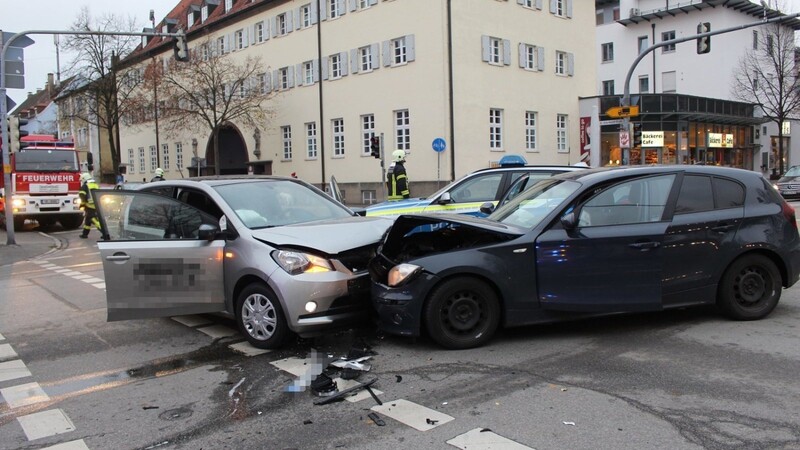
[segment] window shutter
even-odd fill
[[[291,67],[291,66],[287,68],[287,72],[288,88],[292,88],[295,84],[294,73],[294,72]]]
[[[301,29],[302,27],[302,16],[300,12],[300,8],[299,7],[294,9],[294,29]]]
[[[320,82],[319,81],[319,76],[320,78],[319,71],[319,60],[315,59],[312,62],[312,73],[313,71],[312,79],[314,83]]]
[[[502,41],[503,45],[503,61],[504,65],[510,65],[511,61],[511,52],[510,41],[508,40],[504,40]]]
[[[232,46],[231,44],[233,40],[233,34],[228,34],[224,36],[224,53],[228,53],[232,51]]]
[[[250,29],[249,27],[245,27],[242,31],[243,35],[242,41],[243,43],[243,47],[246,48],[248,47],[251,41],[250,33]]]
[[[256,35],[256,26],[255,24],[249,27],[248,26],[249,34],[249,44],[253,46],[256,42],[255,43]]]
[[[522,43],[520,43],[518,47],[519,65],[519,67],[524,68],[526,67],[526,48],[527,48],[526,44]]]
[[[359,51],[358,49],[352,49],[351,48],[350,53],[351,73],[358,73],[359,69],[360,58]]]
[[[380,68],[379,56],[380,52],[380,47],[378,43],[372,43],[371,46],[371,66],[374,71]]]
[[[405,36],[406,47],[407,53],[406,52],[408,62],[411,62],[415,60],[415,35],[412,34]]]
[[[357,0],[349,0],[349,11],[352,12],[356,10],[357,8]]]
[[[390,66],[392,61],[391,46],[391,42],[389,41],[383,41],[382,48],[383,46],[383,65],[386,66]]]
[[[345,15],[347,10],[346,8],[347,6],[345,0],[337,0],[338,9],[340,13],[340,15]]]
[[[517,4],[522,5],[524,4],[524,0],[517,0]]]
[[[538,71],[544,71],[545,65],[545,52],[543,47],[538,47],[536,48],[537,60],[537,67]]]
[[[535,3],[536,9],[541,10],[543,6],[543,1],[541,0],[536,0]]]
[[[482,56],[482,60],[487,63],[490,59],[490,40],[489,36],[483,35],[481,36]]]
[[[342,75],[343,77],[348,75],[348,52],[346,51],[340,53],[341,65],[342,71]]]
[[[303,71],[303,64],[296,64],[294,68],[295,74],[295,78],[297,81],[297,85],[299,86],[304,85],[305,81],[305,79]]]
[[[572,16],[572,0],[566,0],[566,16],[569,18],[573,17]]]
[[[293,23],[292,10],[285,12],[286,16],[286,22],[287,34],[292,32],[293,30]]]
[[[280,81],[280,71],[278,70],[274,70],[272,75],[273,81],[273,85],[275,90],[280,90],[281,86]]]
[[[274,29],[274,26],[270,27],[269,22],[267,21],[263,21],[262,24],[263,24],[262,37],[264,41],[266,41],[270,39],[270,29]]]
[[[377,0],[369,0],[369,5],[372,6],[377,4]]]
[[[329,78],[328,71],[329,60],[327,56],[326,56],[322,58],[321,67],[321,74],[322,80],[326,80]]]
[[[574,74],[574,54],[572,53],[568,53],[567,56],[567,64],[568,62],[567,72],[569,76],[573,76]]]
[[[312,25],[317,23],[318,21],[317,8],[318,10],[318,0],[313,0],[310,5],[310,20]]]
[[[322,21],[327,20],[327,8],[325,4],[326,0],[318,0],[323,2],[320,7],[319,10],[320,15],[319,20]]]
[[[277,28],[277,18],[277,16],[270,17],[270,26],[271,36],[274,37],[276,36]]]
[[[557,0],[550,0],[550,12],[551,14],[555,14],[557,10]]]

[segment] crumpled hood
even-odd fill
[[[368,216],[383,215],[397,215],[417,211],[418,208],[428,206],[431,202],[431,200],[424,198],[412,198],[408,199],[393,201],[388,201],[372,205],[365,208]]]
[[[800,184],[800,176],[784,176],[777,180],[776,184],[783,184],[787,183],[796,184]]]
[[[277,247],[301,247],[318,250],[329,255],[334,255],[352,249],[361,247],[378,242],[388,228],[392,224],[392,220],[384,217],[367,217],[356,216],[346,218],[292,225],[255,230],[251,233],[253,237]]]

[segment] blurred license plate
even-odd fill
[[[57,199],[42,199],[41,202],[41,204],[59,204],[61,200]]]
[[[787,190],[782,192],[783,195],[796,195],[797,193],[797,191],[795,190]]]

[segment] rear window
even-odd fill
[[[703,211],[709,211],[714,209],[714,197],[711,177],[707,176],[691,175],[686,175],[683,179],[675,210],[675,214],[684,214]]]
[[[715,203],[717,209],[722,209],[740,207],[744,205],[744,199],[745,195],[744,188],[740,183],[730,180],[716,177],[713,179]]]

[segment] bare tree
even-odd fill
[[[66,112],[66,116],[78,119],[102,129],[107,135],[114,173],[118,174],[121,160],[117,132],[120,119],[134,105],[130,98],[139,81],[133,77],[117,76],[113,68],[116,62],[136,48],[138,40],[135,36],[83,35],[68,35],[63,47],[76,55],[67,69],[69,73],[79,75],[87,80],[87,84],[75,94],[83,97],[83,108],[72,108]],[[77,31],[134,32],[136,27],[132,19],[109,14],[96,18],[91,15],[88,8],[83,7],[72,25],[71,29]]]
[[[784,174],[784,152],[783,123],[797,112],[800,105],[800,92],[795,65],[796,52],[794,31],[790,26],[777,24],[764,25],[760,29],[753,49],[748,50],[740,60],[739,65],[734,74],[732,96],[740,100],[759,105],[768,120],[777,124],[778,130],[778,164],[780,174]]]
[[[234,123],[252,128],[265,124],[272,114],[265,103],[271,96],[269,71],[264,69],[259,58],[249,57],[236,59],[238,55],[224,54],[213,49],[211,42],[207,41],[195,48],[189,61],[181,62],[171,59],[165,70],[155,70],[150,72],[158,77],[154,82],[158,85],[159,97],[165,99],[159,108],[163,126],[169,132],[184,132],[188,130],[210,129],[213,141],[213,163],[215,175],[220,173],[219,133],[222,128]]]

